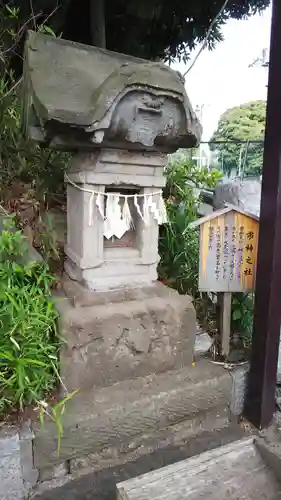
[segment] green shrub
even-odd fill
[[[20,85],[10,93],[10,90],[15,82],[12,74],[0,77],[0,185],[1,183],[0,194],[2,200],[9,196],[10,186],[14,183],[20,182],[29,184],[34,188],[36,195],[36,199],[42,204],[47,204],[54,195],[59,194],[63,194],[65,190],[64,183],[64,173],[70,157],[69,154],[41,148],[27,138],[23,137],[20,127]]]
[[[51,297],[50,288],[53,278],[49,275],[47,265],[42,262],[27,262],[28,246],[20,232],[13,227],[10,219],[8,225],[0,234],[0,412],[16,408],[22,409],[27,404],[36,403],[46,395],[55,385],[58,378],[58,352],[60,343],[56,331],[57,313]]]
[[[254,301],[254,294],[234,293],[232,299],[232,307],[231,328],[231,332],[239,337],[243,347],[248,348],[252,347],[251,346],[253,325]]]
[[[195,188],[214,187],[217,183],[222,174],[216,170],[210,171],[205,167],[198,167],[193,160],[183,157],[176,160],[172,158],[165,171],[167,181],[164,193],[169,223],[160,227],[159,249],[160,261],[158,268],[159,278],[162,280],[167,280],[170,285],[174,287],[181,293],[187,293],[193,295],[194,297],[198,296],[199,247],[199,239],[198,230],[189,228],[189,224],[197,218],[196,209],[199,200],[193,189],[187,183],[192,183]]]
[[[64,173],[70,157],[69,153],[58,152],[40,148],[37,144],[22,135],[20,127],[20,104],[22,79],[15,81],[15,76],[10,69],[10,56],[14,53],[12,49],[15,45],[22,28],[19,28],[20,22],[20,8],[7,5],[3,6],[0,1],[0,197],[3,201],[9,194],[11,184],[20,182],[32,185],[36,193],[36,199],[42,204],[47,204],[52,197],[57,194],[64,194],[65,190],[64,183]],[[37,30],[46,32],[54,36],[54,34],[47,25],[38,25]]]

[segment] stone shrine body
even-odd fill
[[[167,155],[181,148],[195,147],[200,139],[201,127],[192,109],[185,91],[183,76],[161,63],[153,63],[112,52],[30,32],[26,44],[24,70],[24,91],[22,117],[23,131],[31,138],[46,147],[74,153],[65,180],[67,184],[67,235],[64,288],[66,299],[60,307],[61,329],[67,341],[61,356],[61,372],[68,390],[76,388],[87,390],[122,380],[158,372],[191,363],[195,334],[195,314],[190,297],[181,296],[157,282],[158,246],[158,225],[167,222],[165,207],[161,193],[165,185],[164,168],[167,163]]]

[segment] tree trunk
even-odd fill
[[[89,0],[90,4],[90,16],[91,36],[93,45],[102,48],[106,48],[106,44],[105,21],[105,11],[104,6],[105,0]]]

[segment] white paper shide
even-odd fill
[[[127,195],[120,193],[93,193],[89,201],[91,206],[94,201],[98,209],[99,214],[104,220],[104,236],[108,239],[114,236],[119,239],[128,231],[134,228],[134,222],[128,201],[128,198],[133,198],[133,202],[138,215],[142,220],[146,226],[150,226],[151,216],[157,221],[159,225],[167,222],[167,216],[165,204],[160,191],[159,192],[148,194],[139,194]],[[89,211],[90,225],[94,223],[92,215],[94,207],[90,206]]]

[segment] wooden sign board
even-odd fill
[[[228,206],[227,208],[213,212],[213,213],[196,221],[192,226],[200,226],[200,256],[199,279],[199,291],[225,292],[253,292],[255,284],[259,223],[258,218],[245,212],[233,206]]]

